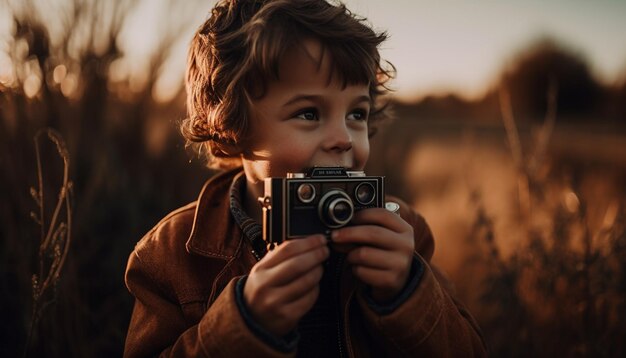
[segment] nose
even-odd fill
[[[334,125],[332,126],[328,126],[325,137],[325,141],[323,146],[326,151],[340,153],[348,151],[352,149],[352,138],[349,130],[346,125],[345,121],[342,121],[341,124]]]

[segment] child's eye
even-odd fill
[[[314,108],[309,108],[301,110],[293,115],[294,118],[298,118],[310,121],[318,120],[319,118],[318,111]]]
[[[348,114],[347,119],[349,120],[364,121],[368,119],[368,113],[366,110],[362,109],[357,109]]]

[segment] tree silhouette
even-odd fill
[[[511,95],[511,101],[516,112],[532,119],[541,119],[548,109],[548,102],[547,95],[551,81],[556,81],[558,88],[558,100],[557,107],[560,115],[570,116],[574,115],[581,116],[588,115],[597,110],[603,95],[603,90],[591,75],[588,65],[584,58],[577,54],[564,48],[551,39],[542,39],[518,56],[502,76],[500,86],[507,87]]]

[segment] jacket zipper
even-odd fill
[[[349,334],[349,306],[355,291],[351,290],[347,298],[345,307],[341,307],[341,277],[345,256],[340,256],[337,261],[336,273],[337,295],[338,304],[337,329],[340,357],[354,357],[354,354]],[[345,341],[345,352],[344,354],[343,345]],[[343,324],[343,330],[341,329]]]
[[[335,279],[336,289],[337,295],[336,295],[338,303],[337,306],[337,335],[339,351],[339,356],[343,358],[344,356],[343,348],[342,329],[341,330],[342,324],[342,318],[341,295],[341,284],[340,280],[341,276],[341,270],[343,261],[343,257],[339,255],[335,269],[336,281]]]
[[[353,357],[355,356],[353,350],[352,351],[352,346],[349,334],[347,334],[349,330],[349,306],[352,299],[353,294],[354,296],[354,291],[351,291],[347,301],[346,306],[344,312],[344,321],[343,319],[344,327],[344,332],[346,332],[345,336],[347,349],[348,357]]]

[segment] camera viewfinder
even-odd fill
[[[358,202],[363,205],[368,205],[374,200],[375,196],[375,189],[371,183],[367,182],[363,182],[356,187],[355,192],[355,196]]]

